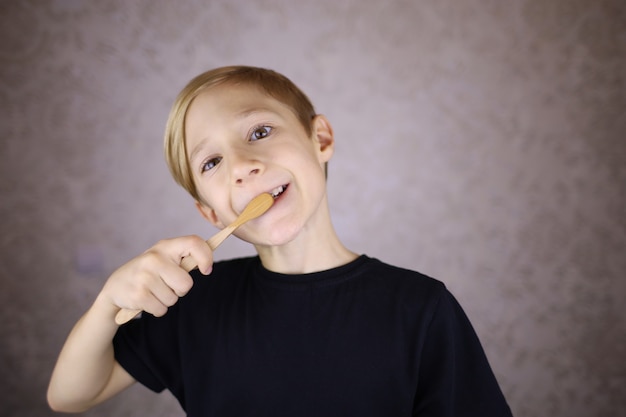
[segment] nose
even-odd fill
[[[231,156],[231,161],[232,179],[236,185],[242,185],[252,180],[262,173],[263,165],[259,160],[248,154],[240,152]]]

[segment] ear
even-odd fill
[[[313,131],[313,137],[316,143],[316,149],[320,163],[325,163],[330,160],[334,152],[334,133],[331,125],[327,118],[323,115],[316,115],[312,121]]]
[[[196,207],[202,216],[204,218],[217,228],[222,229],[225,227],[224,225],[218,218],[215,211],[208,206],[201,202],[195,201]]]

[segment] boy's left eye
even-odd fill
[[[270,133],[272,131],[272,127],[268,126],[260,126],[255,128],[254,128],[249,138],[250,141],[257,141],[257,140],[266,138]]]

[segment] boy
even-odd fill
[[[270,70],[248,67],[223,67],[201,74],[187,85],[175,102],[166,127],[166,160],[175,179],[192,195],[202,216],[220,229],[232,222],[252,198],[267,191],[276,196],[274,204],[265,214],[241,226],[234,234],[254,245],[259,256],[213,263],[211,250],[200,237],[190,236],[161,241],[111,274],[94,303],[75,326],[61,352],[49,385],[48,400],[54,410],[72,412],[87,410],[138,381],[157,392],[169,388],[189,416],[511,416],[509,410],[472,327],[457,302],[441,282],[350,251],[339,240],[331,223],[326,194],[325,166],[334,152],[333,130],[326,117],[316,114],[308,98],[285,77]],[[120,308],[139,309],[149,313],[118,328],[113,319]],[[179,265],[185,255],[197,261],[200,270],[188,274]]]

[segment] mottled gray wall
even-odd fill
[[[442,0],[436,1],[318,0],[306,5],[291,0],[123,1],[1,1],[0,6],[0,281],[0,368],[0,414],[13,417],[52,415],[45,405],[45,389],[57,352],[71,326],[90,303],[112,269],[161,238],[190,233],[208,236],[214,231],[197,216],[191,201],[170,179],[161,154],[161,134],[173,96],[194,75],[213,66],[236,63],[267,66],[284,73],[302,87],[335,125],[338,150],[330,168],[329,192],[337,230],[350,248],[442,279],[456,295],[474,323],[515,415],[533,417],[626,416],[626,133],[626,3],[621,0]],[[138,385],[88,416],[174,416],[182,414],[168,393],[158,397]],[[252,253],[252,248],[232,240],[217,252],[220,258]]]

